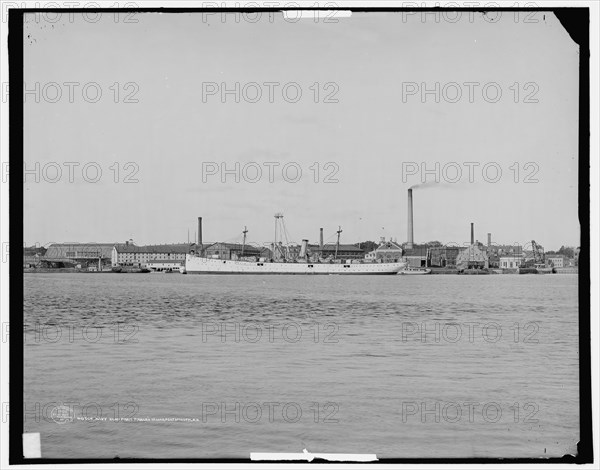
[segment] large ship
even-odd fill
[[[401,261],[393,262],[380,262],[361,259],[338,259],[338,249],[335,250],[335,256],[328,259],[321,258],[319,253],[309,253],[308,240],[303,240],[297,255],[290,256],[290,252],[281,242],[277,243],[277,231],[278,223],[282,224],[283,214],[275,214],[276,221],[275,240],[270,251],[271,257],[257,257],[253,259],[244,256],[245,239],[247,230],[243,232],[244,238],[239,259],[224,259],[220,257],[208,256],[200,248],[199,253],[190,253],[186,255],[184,268],[181,273],[194,274],[291,274],[352,275],[394,275],[406,267],[406,263]],[[202,248],[202,221],[199,217],[198,236],[198,246]],[[336,247],[339,247],[340,228],[337,233],[338,237]],[[323,246],[322,239],[319,246]]]

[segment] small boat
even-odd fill
[[[431,269],[419,267],[411,267],[407,266],[398,272],[398,274],[405,275],[418,275],[429,274],[431,273]]]

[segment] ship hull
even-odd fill
[[[255,262],[212,259],[186,255],[185,272],[189,274],[275,274],[300,275],[396,275],[407,263],[352,263],[348,264],[326,263],[283,263]]]

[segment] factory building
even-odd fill
[[[84,268],[93,267],[102,269],[110,267],[111,261],[111,255],[114,243],[57,243],[50,245],[41,260],[42,265],[48,267],[60,268],[67,267],[79,267]]]
[[[471,269],[489,269],[489,262],[488,253],[483,244],[476,241],[474,235],[474,223],[471,223],[471,245],[459,252],[456,259],[456,266],[458,270]],[[488,233],[488,243],[491,243],[491,237]]]
[[[488,269],[489,267],[488,256],[486,251],[482,245],[473,244],[459,252],[456,261],[456,267],[459,269]]]
[[[407,243],[405,246],[404,252],[402,258],[402,260],[407,262],[409,267],[423,267],[427,266],[428,254],[429,247],[426,245],[411,244],[412,248],[408,248],[409,244]]]
[[[121,266],[144,267],[149,263],[159,260],[166,261],[175,261],[180,263],[184,263],[186,254],[195,252],[196,248],[196,244],[172,244],[156,245],[138,246],[130,241],[123,244],[116,244],[112,246],[111,261],[113,266]]]
[[[433,246],[429,248],[428,256],[428,260],[427,267],[456,267],[456,260],[461,249],[461,248],[453,246]]]

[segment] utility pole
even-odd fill
[[[338,227],[337,236],[337,241],[336,245],[335,258],[333,259],[337,259],[338,251],[339,250],[340,234],[342,233],[341,226]]]
[[[244,254],[245,245],[246,241],[246,235],[248,231],[246,226],[244,226],[243,237],[243,242],[241,254],[242,258]]]

